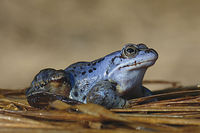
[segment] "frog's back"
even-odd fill
[[[95,62],[78,62],[76,63],[75,63],[69,66],[64,70],[70,72],[73,74],[73,75],[76,81],[77,80],[81,80],[87,78],[85,77],[90,78],[96,75],[97,75],[98,71],[97,63]]]
[[[84,71],[89,68],[87,68],[87,67],[89,63],[90,62],[79,62],[72,64],[65,69],[65,71],[71,72],[75,78],[81,75],[84,75]]]
[[[65,69],[66,72],[70,72],[73,75],[75,83],[74,87],[71,90],[70,94],[70,98],[80,101],[85,103],[87,93],[89,92],[91,88],[97,81],[102,80],[103,76],[103,74],[102,69],[96,66],[100,65],[97,63],[100,63],[100,60],[94,60],[96,61],[88,62],[78,62],[73,64],[69,66]]]

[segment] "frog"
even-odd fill
[[[78,62],[70,65],[66,68],[57,70],[52,68],[46,68],[42,70],[36,75],[31,83],[30,87],[26,91],[26,97],[29,104],[34,107],[39,108],[43,108],[47,106],[52,102],[56,100],[59,100],[66,103],[71,105],[84,104],[90,103],[97,104],[109,109],[114,108],[124,108],[131,103],[128,103],[130,99],[138,98],[152,95],[152,92],[150,90],[143,86],[142,82],[147,69],[154,64],[158,58],[158,53],[153,49],[148,47],[142,43],[136,44],[130,43],[126,43],[122,49],[114,52],[96,60],[89,62]]]

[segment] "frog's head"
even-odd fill
[[[149,48],[144,44],[126,44],[122,49],[120,52],[119,50],[116,54],[118,55],[113,56],[111,60],[110,59],[111,64],[108,71],[108,75],[109,79],[119,84],[120,86],[120,90],[117,91],[122,92],[132,88],[136,88],[139,86],[141,86],[144,75],[147,68],[153,65],[156,61],[158,57],[158,55],[156,51],[150,48]]]

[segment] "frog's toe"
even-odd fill
[[[46,93],[34,93],[34,94],[27,96],[27,100],[30,106],[31,105],[33,107],[39,108],[43,108],[47,106],[49,103],[50,102],[54,101],[55,99],[56,101],[56,97],[54,97],[54,95]]]
[[[126,100],[118,96],[115,90],[116,90],[116,86],[112,83],[108,81],[101,81],[99,82],[95,85],[93,87],[90,91],[87,96],[87,103],[92,103],[101,105],[107,108],[121,108],[125,105],[126,101]]]
[[[65,96],[60,95],[56,95],[51,93],[46,92],[46,93],[44,92],[42,93],[36,93],[27,97],[27,100],[29,104],[33,107],[39,108],[43,108],[49,105],[49,103],[50,103],[56,100],[59,100],[63,102],[71,105],[82,104],[81,102],[71,99]]]
[[[48,105],[48,103],[57,99],[59,95],[61,96],[68,97],[71,88],[70,79],[70,74],[65,72],[64,70],[58,70],[52,69],[48,68],[50,69],[45,69],[41,71],[37,74],[32,82],[31,86],[26,90],[26,96],[28,101],[30,105],[35,107]]]

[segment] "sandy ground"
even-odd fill
[[[13,88],[11,89],[23,88],[29,85],[35,74],[41,69],[49,67],[59,69],[63,69],[72,63],[79,61],[88,61],[96,59],[117,50],[121,49],[124,43],[130,42],[135,43],[144,43],[157,50],[159,54],[159,58],[156,64],[147,71],[145,78],[152,80],[159,79],[173,81],[179,81],[184,85],[191,85],[199,83],[200,77],[200,63],[199,59],[200,55],[200,1],[196,0],[135,0],[61,0],[57,1],[53,0],[36,0],[32,1],[22,0],[0,0],[0,7],[0,88]]]

